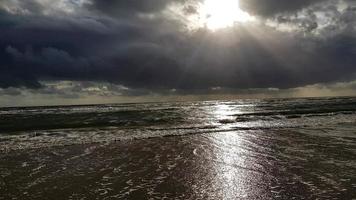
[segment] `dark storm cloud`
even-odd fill
[[[125,15],[134,15],[138,13],[155,13],[161,11],[168,5],[175,1],[173,0],[144,0],[146,1],[138,0],[129,0],[131,1],[123,0],[93,0],[91,5],[90,3],[89,8],[100,11],[103,13],[112,15],[116,16]],[[184,0],[179,0],[182,1]]]
[[[0,88],[16,87],[43,88],[41,81],[59,81],[63,80],[107,82],[125,86],[140,91],[154,90],[158,91],[173,89],[189,91],[211,88],[289,88],[324,82],[354,80],[356,71],[356,60],[355,15],[352,7],[332,14],[333,23],[320,28],[318,19],[312,17],[313,10],[309,16],[301,18],[293,18],[289,15],[282,16],[275,23],[292,25],[297,24],[297,31],[286,32],[264,25],[247,24],[212,32],[203,28],[189,32],[182,21],[162,13],[173,1],[153,0],[149,1],[96,1],[83,4],[76,13],[43,15],[46,4],[39,3],[34,8],[21,4],[17,5],[22,9],[26,8],[32,12],[37,9],[43,10],[32,15],[0,8]],[[315,1],[303,1],[289,2],[290,5],[270,0],[260,4],[261,8],[253,8],[257,6],[256,1],[250,1],[250,12],[265,15],[294,11],[310,5]],[[174,3],[181,3],[186,14],[195,14],[194,6],[187,10],[193,1],[174,1]],[[139,14],[149,14],[154,16],[141,18]]]
[[[328,1],[326,0],[294,0],[290,1],[286,0],[240,0],[240,4],[241,8],[249,12],[250,13],[257,15],[266,16],[272,16],[276,14],[292,12],[293,13],[301,9],[309,6],[316,3],[324,1]]]

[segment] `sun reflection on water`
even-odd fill
[[[243,147],[243,140],[240,135],[233,131],[229,131],[211,135],[209,138],[209,142],[211,147],[211,160],[215,176],[213,177],[214,181],[213,187],[220,189],[220,199],[230,199],[243,198],[247,197],[247,190],[246,192],[247,185],[245,184],[247,176],[245,166],[245,156],[246,152]],[[236,115],[242,112],[239,108],[237,104],[233,104],[230,102],[226,102],[217,104],[211,108],[211,114],[214,122],[217,123],[222,130],[229,130],[234,126]]]
[[[244,153],[242,148],[239,146],[243,145],[240,136],[231,131],[227,133],[223,133],[210,138],[211,143],[213,148],[212,148],[214,160],[212,160],[214,168],[215,175],[215,183],[214,187],[221,189],[221,199],[231,199],[242,198],[247,196],[246,185],[245,181],[247,176],[246,171],[244,168],[245,164],[245,160],[243,156],[240,156]]]
[[[201,158],[206,160],[205,167],[207,168],[208,176],[211,182],[212,191],[215,191],[219,198],[217,199],[247,199],[254,196],[264,195],[260,183],[267,184],[264,180],[263,169],[256,158],[258,154],[256,151],[254,141],[259,136],[255,135],[251,136],[248,130],[239,129],[239,127],[250,126],[243,124],[247,122],[241,122],[235,119],[241,114],[251,112],[251,109],[255,109],[255,104],[250,104],[246,105],[244,101],[226,101],[213,103],[208,105],[205,111],[209,116],[210,123],[215,124],[218,132],[210,133],[204,136],[204,145],[199,148],[202,151]]]
[[[234,115],[241,113],[241,112],[236,106],[230,105],[226,103],[219,103],[221,104],[216,104],[216,105],[212,107],[210,111],[212,116],[212,123],[222,129],[225,130],[232,128],[234,123],[236,122],[236,116]]]

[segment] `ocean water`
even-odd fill
[[[351,97],[335,98],[278,99],[156,103],[95,105],[81,106],[34,107],[16,108],[0,108],[0,199],[160,199],[164,198],[171,199],[356,199],[356,98]]]

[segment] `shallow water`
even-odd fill
[[[0,110],[0,150],[0,199],[18,198],[23,199],[116,199],[161,199],[165,197],[170,199],[352,199],[356,197],[356,98],[328,98],[326,99],[288,99],[193,102],[154,104],[135,104],[26,108],[5,108]]]

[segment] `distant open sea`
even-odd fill
[[[156,103],[37,107],[0,108],[0,199],[165,199],[356,199],[356,97],[343,97],[341,98],[314,98],[216,101]]]

